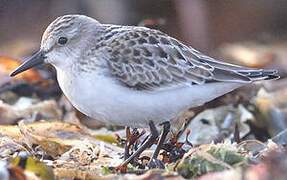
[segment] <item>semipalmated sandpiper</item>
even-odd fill
[[[158,133],[153,124],[164,123],[164,129],[156,150],[149,164],[150,167],[162,166],[156,159],[162,144],[169,129],[169,121],[182,111],[188,108],[201,105],[235,89],[253,82],[258,81],[278,78],[276,70],[253,69],[225,63],[217,61],[211,57],[207,56],[160,31],[143,27],[113,25],[100,23],[95,19],[82,15],[66,15],[58,18],[50,24],[43,34],[40,50],[25,62],[10,75],[13,76],[39,64],[50,63],[56,68],[58,82],[64,94],[77,109],[88,116],[98,119],[104,122],[122,126],[139,127],[150,127],[152,133],[148,141],[123,163],[124,166],[134,157],[138,155],[156,140]]]

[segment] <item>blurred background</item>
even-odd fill
[[[47,0],[43,1],[35,0],[0,0],[0,56],[15,58],[26,56],[38,48],[41,38],[43,32],[50,22],[60,15],[69,14],[84,14],[95,18],[103,23],[109,23],[127,25],[136,25],[145,23],[145,20],[152,20],[155,26],[153,28],[159,29],[205,53],[219,57],[223,54],[215,52],[226,43],[249,41],[257,41],[261,43],[267,43],[274,40],[281,40],[286,37],[287,27],[287,1],[283,0],[276,0],[276,2],[268,0],[259,0],[253,1],[247,0],[227,1],[177,0],[104,0]]]
[[[280,70],[281,79],[277,81],[269,81],[263,84],[268,94],[268,101],[259,101],[264,104],[256,104],[254,111],[260,110],[261,114],[265,114],[266,126],[270,127],[268,137],[273,136],[287,128],[287,105],[285,99],[287,99],[287,83],[286,79],[287,65],[287,0],[272,1],[268,0],[232,0],[213,1],[193,0],[70,0],[47,0],[43,1],[35,0],[0,0],[0,88],[0,94],[3,101],[13,105],[16,100],[7,100],[7,94],[1,96],[1,92],[12,91],[21,96],[31,96],[36,93],[41,99],[56,98],[58,100],[62,94],[57,85],[37,87],[41,78],[34,75],[32,78],[24,79],[19,75],[18,84],[10,83],[9,73],[18,66],[21,62],[13,63],[7,60],[21,59],[30,55],[38,50],[42,34],[46,28],[56,17],[67,14],[84,14],[92,17],[103,23],[146,26],[160,30],[176,38],[208,55],[228,62],[256,68],[272,68]],[[56,84],[55,73],[50,66],[42,67],[38,73],[45,78],[53,76],[52,84]],[[245,94],[246,104],[250,104],[251,96],[256,95],[259,88],[253,92],[252,88],[246,88]],[[23,84],[23,80],[35,83],[31,85],[27,82]],[[229,99],[233,99],[237,96],[231,95]],[[263,92],[262,99],[266,98]],[[224,102],[221,98],[218,102]],[[230,104],[229,100],[224,104]],[[257,137],[263,137],[260,133]],[[258,125],[263,124],[259,121]]]
[[[240,154],[253,155],[250,163],[257,163],[264,159],[257,155],[262,149],[279,150],[276,144],[283,146],[282,150],[283,154],[269,156],[271,166],[259,166],[263,169],[253,169],[255,174],[260,174],[257,179],[263,179],[267,177],[286,179],[287,159],[287,71],[287,0],[161,0],[0,0],[0,157],[11,159],[11,155],[21,147],[34,147],[33,152],[37,152],[41,159],[49,159],[62,156],[62,150],[72,148],[66,144],[68,138],[76,138],[86,142],[86,132],[66,128],[71,126],[57,125],[54,120],[74,123],[94,128],[93,134],[99,134],[97,138],[110,143],[120,143],[126,132],[122,127],[109,126],[86,116],[75,109],[64,96],[57,83],[54,68],[48,65],[38,67],[11,78],[8,74],[22,63],[17,61],[31,55],[39,49],[42,34],[48,25],[59,16],[67,14],[82,14],[95,18],[102,23],[146,26],[151,28],[158,29],[208,55],[221,60],[236,64],[257,68],[271,68],[278,69],[281,77],[279,80],[254,83],[234,91],[216,99],[200,107],[193,108],[181,113],[171,121],[172,137],[178,138],[179,142],[187,142],[188,138],[193,145],[223,142],[242,142],[248,139],[251,145],[246,144],[247,151]],[[34,137],[33,133],[42,137],[49,137],[47,142],[45,138],[41,140],[47,145],[55,137],[63,139],[56,141],[44,151],[53,153],[38,153],[42,142],[28,140],[24,138]],[[31,123],[31,130],[22,132],[21,128],[26,128],[22,122],[48,121],[47,126],[38,128],[37,124]],[[18,128],[20,138],[16,149],[14,141],[4,143],[3,135],[13,136]],[[1,125],[5,124],[14,125],[21,121],[18,126],[13,126],[10,135],[7,127]],[[84,153],[78,156],[84,159],[85,168],[89,167],[88,172],[91,172]],[[242,165],[241,173],[247,173],[247,163],[237,163]],[[54,144],[61,144],[61,151],[54,150]],[[233,178],[228,174],[228,179],[241,179],[249,176]],[[79,161],[72,156],[76,166]],[[90,162],[97,162],[96,158],[92,157]],[[112,150],[103,147],[101,142],[101,150]],[[116,131],[118,139],[112,136]],[[237,148],[243,149],[241,145],[237,144]],[[239,168],[233,168],[223,165],[231,170]],[[103,166],[108,167],[104,159]],[[70,163],[67,172],[71,172]],[[208,167],[203,169],[211,169],[208,163]],[[265,174],[269,170],[269,177]],[[115,161],[111,161],[113,167]],[[120,150],[111,149],[116,152]]]

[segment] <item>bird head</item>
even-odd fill
[[[55,20],[48,26],[43,34],[41,43],[40,50],[30,57],[20,66],[9,75],[14,76],[35,66],[46,63],[49,63],[57,67],[64,69],[74,63],[73,61],[79,57],[86,46],[96,34],[98,28],[101,24],[94,19],[83,15],[67,15],[59,17]]]

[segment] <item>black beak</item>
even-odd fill
[[[39,51],[29,58],[21,65],[9,75],[12,77],[16,75],[33,67],[44,63],[44,59],[46,58],[43,51],[39,50]]]

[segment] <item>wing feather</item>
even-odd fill
[[[121,28],[110,28],[109,33],[106,33],[108,37],[105,41],[105,52],[108,67],[112,75],[116,76],[118,80],[130,87],[138,89],[154,89],[167,86],[175,86],[179,84],[185,84],[196,85],[218,81],[235,82],[248,83],[258,78],[276,74],[276,72],[267,70],[246,68],[240,66],[219,62],[210,57],[204,55],[198,51],[159,31],[141,27],[126,26]],[[109,36],[109,34],[116,35],[113,37]]]

